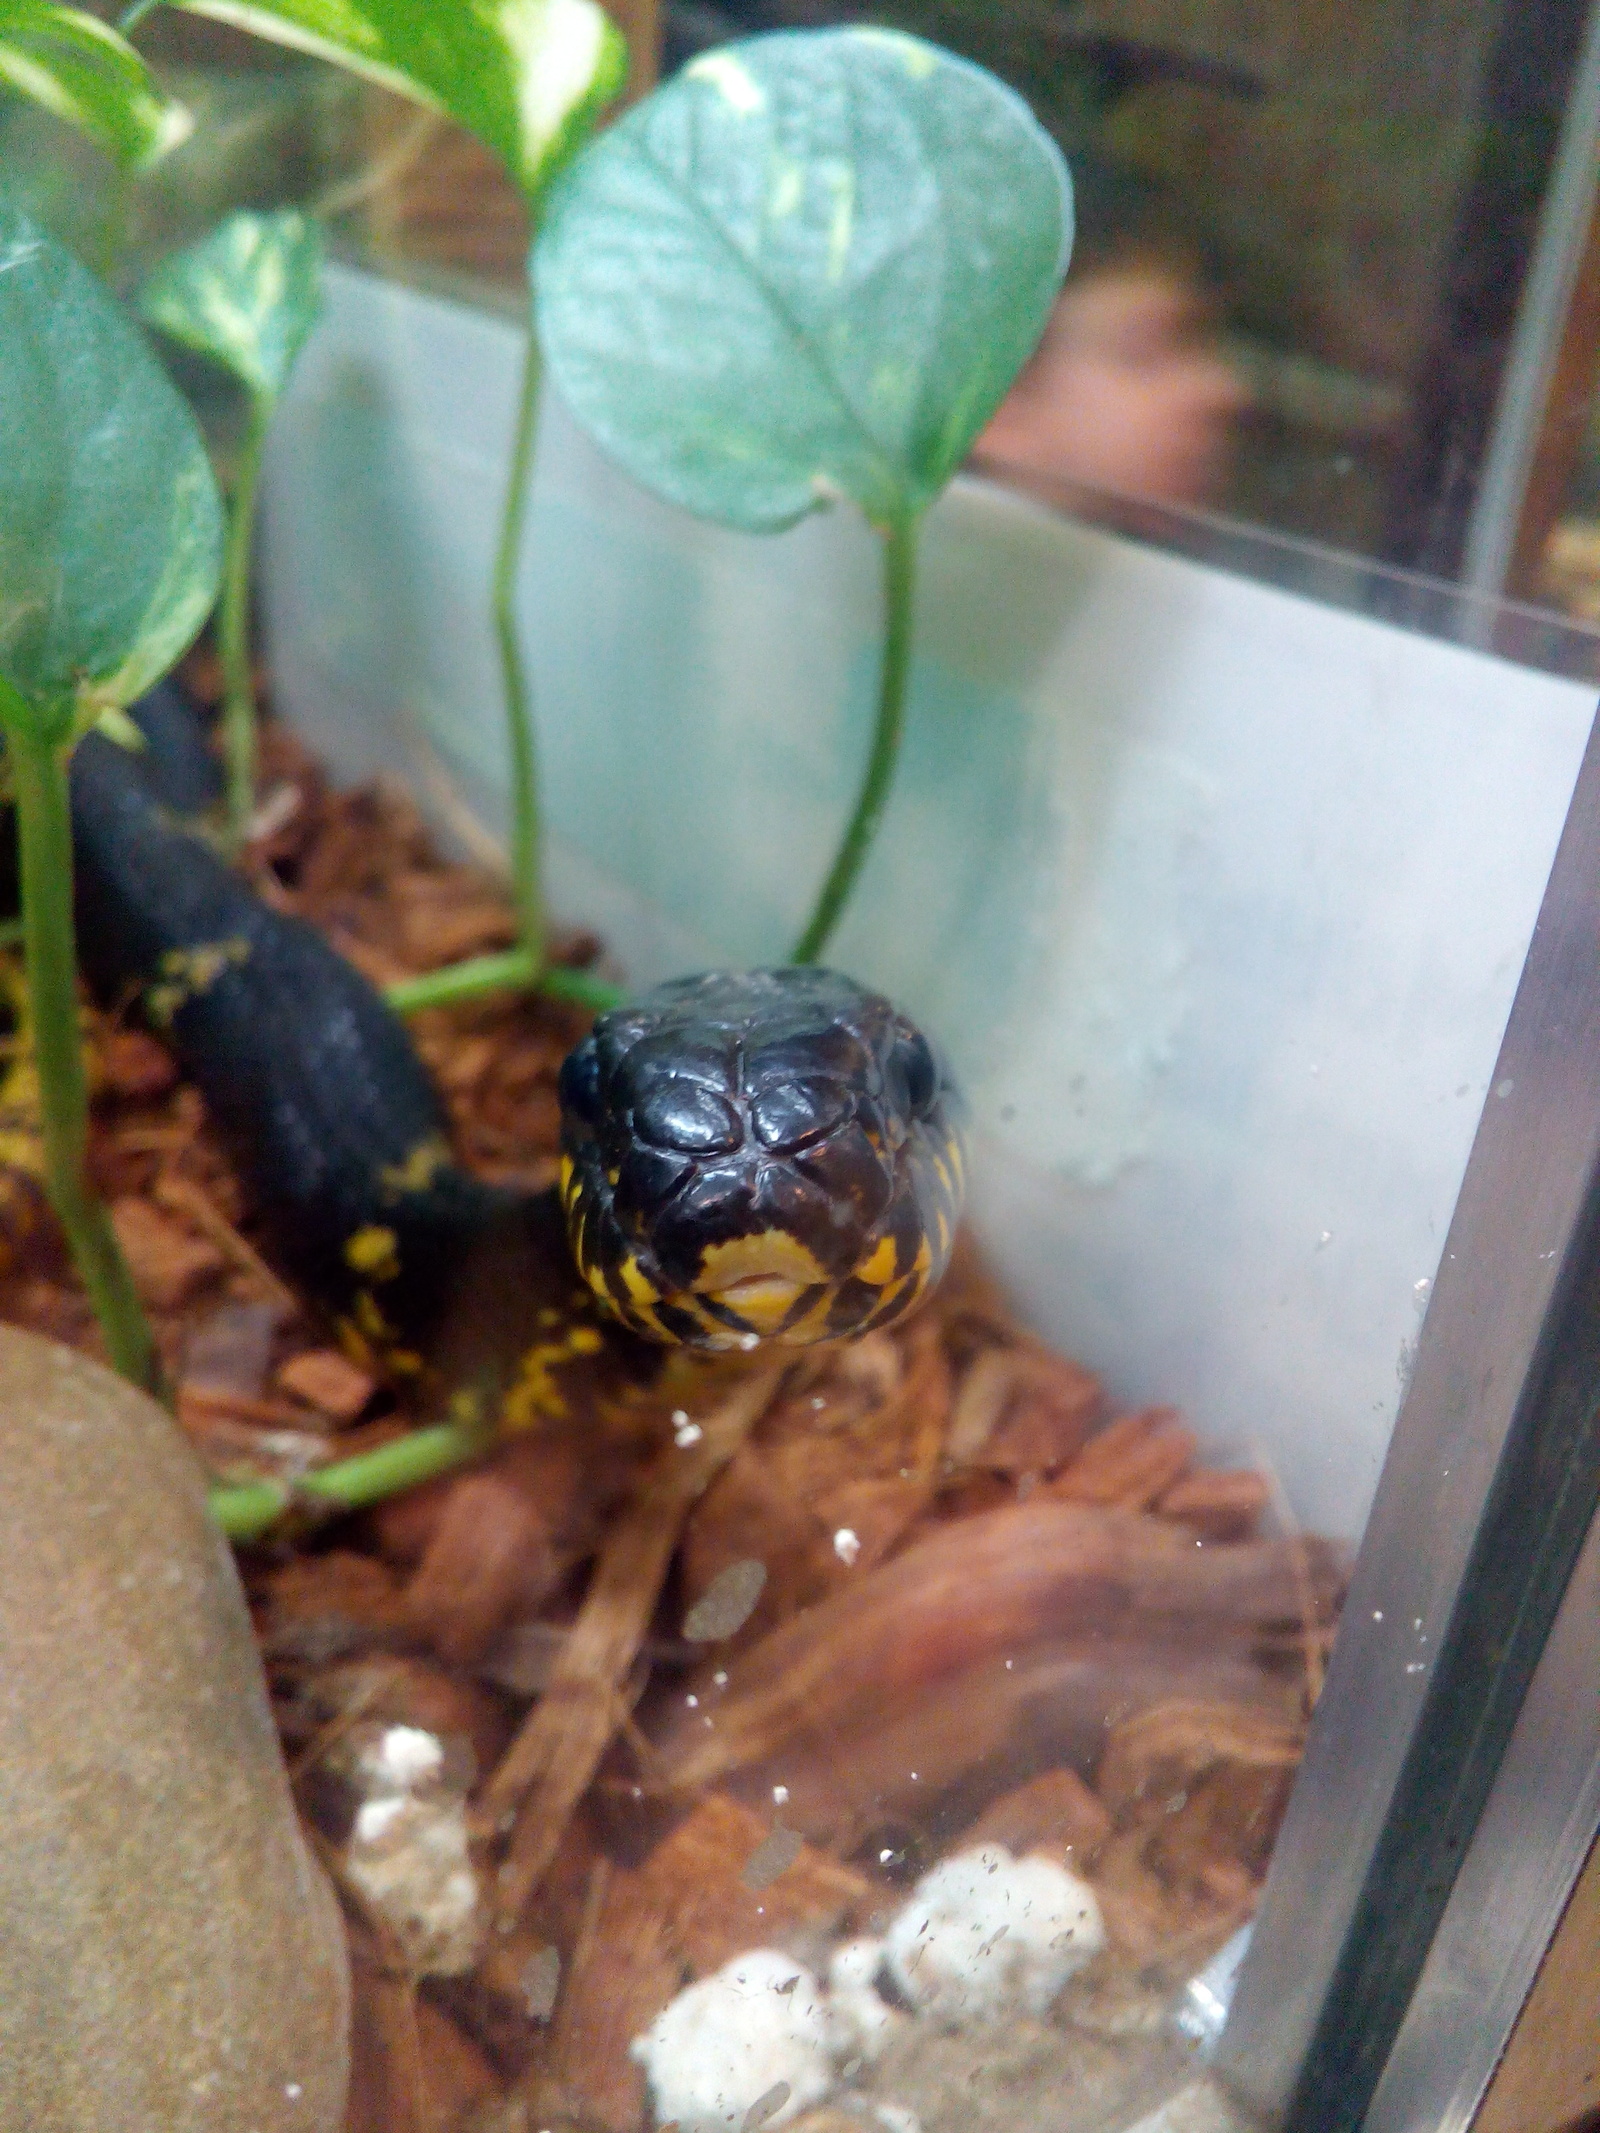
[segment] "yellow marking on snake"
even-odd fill
[[[159,1027],[167,1027],[188,1001],[207,992],[229,968],[241,966],[251,957],[251,943],[246,937],[236,936],[214,942],[169,949],[162,954],[159,963],[160,978],[144,989],[143,1000],[149,1019]]]
[[[744,1326],[759,1333],[770,1334],[776,1332],[802,1293],[804,1288],[794,1282],[774,1277],[754,1276],[748,1277],[717,1292],[716,1301],[724,1308],[735,1313]]]
[[[828,1281],[828,1273],[804,1244],[785,1231],[770,1229],[754,1235],[727,1240],[706,1247],[693,1286],[696,1293],[714,1295],[740,1281],[757,1277],[772,1277],[805,1286]]]
[[[856,1269],[857,1278],[871,1285],[879,1286],[889,1281],[893,1274],[897,1256],[897,1247],[893,1237],[885,1236],[878,1243],[870,1255]]]
[[[401,1162],[382,1166],[378,1173],[379,1186],[386,1199],[394,1199],[409,1194],[425,1192],[431,1187],[439,1171],[451,1163],[450,1150],[441,1135],[433,1134],[418,1142]]]
[[[528,1431],[540,1420],[563,1420],[568,1412],[567,1402],[555,1381],[554,1370],[575,1357],[569,1340],[564,1339],[531,1345],[520,1357],[516,1382],[506,1396],[501,1413],[501,1428],[507,1435]]]
[[[363,1290],[355,1298],[354,1307],[355,1323],[360,1332],[382,1352],[386,1353],[392,1338],[392,1331],[370,1292]]]
[[[353,1233],[345,1242],[343,1255],[348,1266],[356,1273],[370,1280],[385,1282],[395,1279],[400,1271],[398,1241],[395,1231],[387,1225],[369,1224]]]
[[[623,1284],[633,1302],[648,1307],[656,1298],[656,1290],[643,1274],[636,1259],[631,1255],[623,1260],[619,1270]]]

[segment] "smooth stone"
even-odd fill
[[[167,1413],[106,1370],[55,1344],[0,1326],[0,2125],[9,2133],[338,2133],[348,2073],[349,1985],[345,1941],[336,1901],[297,1824],[244,1599],[229,1549],[207,1517],[199,1470]]]

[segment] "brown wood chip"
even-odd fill
[[[1206,1539],[1226,1542],[1247,1539],[1254,1533],[1260,1516],[1271,1496],[1271,1485],[1265,1475],[1251,1469],[1227,1471],[1198,1471],[1179,1480],[1159,1497],[1155,1507],[1161,1515],[1183,1523]]]
[[[538,1510],[510,1476],[494,1469],[458,1478],[451,1488],[442,1517],[406,1590],[406,1611],[417,1632],[442,1657],[462,1666],[481,1661],[515,1610],[535,1608],[551,1591],[562,1569]]]
[[[1141,1510],[1151,1505],[1191,1469],[1198,1442],[1170,1408],[1155,1408],[1119,1418],[1090,1440],[1080,1454],[1048,1486],[1050,1494],[1061,1501]]]
[[[961,1849],[988,1843],[1001,1844],[1017,1857],[1044,1848],[1080,1872],[1112,1832],[1112,1815],[1079,1774],[1068,1767],[1044,1772],[996,1798],[960,1837]]]
[[[166,1093],[178,1080],[178,1068],[170,1052],[157,1039],[143,1031],[128,1029],[108,1031],[100,1043],[100,1059],[105,1085],[114,1094],[128,1100],[149,1099]]]
[[[139,1292],[155,1308],[168,1311],[182,1304],[199,1286],[225,1269],[228,1260],[216,1244],[171,1220],[142,1196],[116,1199],[110,1210],[113,1226]]]
[[[277,1370],[276,1381],[282,1388],[339,1423],[354,1421],[369,1404],[377,1387],[373,1375],[357,1365],[335,1348],[308,1349],[287,1359]]]
[[[726,1795],[714,1793],[703,1799],[637,1870],[641,1895],[667,1923],[671,1945],[694,1976],[709,1975],[742,1950],[826,1932],[869,1908],[877,1891],[867,1879],[786,1829],[774,1832],[762,1816]],[[782,1857],[781,1870],[759,1878]],[[747,1877],[758,1861],[758,1886]]]
[[[749,1371],[700,1419],[701,1436],[689,1447],[670,1442],[645,1471],[632,1501],[617,1517],[609,1530],[580,1612],[540,1702],[485,1789],[484,1812],[492,1829],[512,1815],[514,1834],[496,1881],[498,1919],[515,1922],[551,1862],[568,1823],[620,1722],[623,1687],[641,1644],[689,1510],[733,1455],[768,1404],[782,1379],[782,1368],[767,1365]]]

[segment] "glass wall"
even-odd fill
[[[1092,514],[1114,498],[1156,500],[1590,623],[1597,602],[1590,413],[1600,341],[1600,240],[1594,236],[1593,111],[1600,68],[1580,1],[1372,0],[1357,9],[1287,4],[1197,8],[1177,0],[668,0],[618,11],[632,41],[634,91],[719,41],[771,28],[856,20],[904,26],[979,60],[1017,87],[1068,153],[1077,185],[1078,235],[1069,290],[1044,348],[977,455],[986,466],[1064,486]],[[102,218],[105,170],[91,150],[40,149],[49,123],[11,105],[3,121],[32,196],[66,234],[132,261],[153,257],[225,199],[294,198],[318,207],[347,254],[495,306],[521,303],[526,211],[490,155],[444,121],[311,62],[275,56],[221,26],[158,12],[141,27],[141,43],[205,120],[194,141]],[[1511,627],[1513,656],[1540,658],[1540,632]]]

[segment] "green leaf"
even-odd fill
[[[138,332],[87,270],[20,211],[0,203],[0,546],[0,677],[28,702],[42,732],[65,737],[78,719],[131,702],[165,673],[196,633],[213,603],[219,573],[221,512],[205,449],[189,411]]]
[[[880,525],[925,508],[954,472],[1038,341],[1064,274],[1072,230],[1070,178],[1058,151],[1016,96],[983,70],[908,35],[856,28],[768,35],[709,52],[597,139],[554,189],[535,251],[536,306],[548,368],[565,401],[604,449],[642,483],[694,512],[748,530],[777,530],[843,492]]]
[[[626,43],[595,0],[178,0],[187,9],[324,58],[443,113],[473,133],[500,156],[526,198],[537,203],[552,173],[581,146],[601,109],[620,91],[627,68]]]
[[[142,317],[163,333],[225,366],[257,396],[275,402],[320,311],[323,246],[321,227],[296,210],[283,210],[270,214],[236,213],[195,245],[163,262],[148,279],[138,301]]]
[[[138,54],[121,36],[92,15],[43,0],[0,0],[0,85],[27,98],[85,133],[117,161],[132,168],[148,165],[187,137],[193,126],[189,114],[160,90]]]

